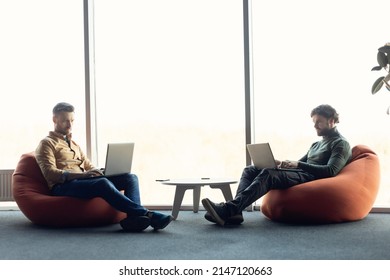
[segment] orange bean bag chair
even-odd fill
[[[12,176],[12,186],[13,196],[18,206],[24,215],[33,223],[39,225],[58,227],[77,227],[100,226],[117,223],[122,219],[126,217],[126,214],[118,211],[111,207],[107,202],[100,198],[95,198],[87,200],[62,196],[51,196],[48,187],[33,153],[28,153],[22,155]]]
[[[364,145],[358,145],[352,148],[352,158],[350,163],[342,169],[340,173],[334,177],[317,180],[297,185],[291,188],[284,190],[271,190],[264,196],[261,207],[262,213],[271,220],[279,222],[296,223],[331,223],[355,221],[365,218],[371,210],[376,198],[379,189],[380,177],[380,169],[379,160],[376,154],[368,147]]]

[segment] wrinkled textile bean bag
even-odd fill
[[[380,169],[379,160],[376,154],[368,147],[364,145],[358,145],[352,148],[352,160],[337,176],[329,178],[321,179],[297,185],[291,188],[284,190],[272,190],[265,195],[262,202],[261,209],[262,213],[271,220],[279,222],[296,223],[332,223],[356,221],[365,218],[371,210],[376,198],[378,192],[380,180]]]
[[[126,217],[125,213],[120,212],[111,207],[107,202],[100,198],[96,198],[85,200],[76,198],[61,196],[51,196],[48,187],[33,153],[28,153],[22,155],[12,176],[12,186],[13,196],[22,213],[33,223],[39,225],[58,227],[79,227],[100,226],[118,223],[122,219]]]

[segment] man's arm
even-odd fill
[[[297,161],[283,160],[285,161],[276,160],[276,164],[281,168],[290,168],[297,169],[299,164],[299,162],[306,162],[308,157],[308,153],[306,153],[302,158]],[[313,146],[315,143],[311,145]]]
[[[350,146],[348,142],[344,140],[340,140],[332,144],[330,157],[329,157],[328,161],[323,164],[319,163],[320,164],[314,164],[306,162],[300,161],[297,163],[297,167],[303,169],[303,170],[312,174],[318,178],[324,178],[336,176],[349,161],[351,156],[351,151]]]
[[[85,172],[68,171],[57,168],[56,160],[55,155],[55,149],[47,140],[42,140],[38,146],[35,152],[36,159],[39,166],[45,178],[48,183],[50,188],[55,184],[59,183],[63,183],[70,180],[98,176],[103,175],[100,171],[96,169],[91,169]]]
[[[54,153],[54,149],[50,143],[46,140],[42,140],[39,144],[35,151],[36,160],[41,170],[43,175],[47,182],[48,182],[49,186],[55,183],[61,183],[65,181],[64,172],[63,170],[57,168],[56,163],[55,155]]]
[[[78,149],[79,147],[78,151],[80,154],[82,162],[82,166],[85,171],[89,171],[92,170],[97,171],[101,173],[92,163],[89,159],[81,149],[79,146]],[[103,174],[99,174],[101,175]]]
[[[65,171],[65,181],[68,181],[76,179],[89,178],[98,176],[102,176],[104,174],[98,169],[93,169],[80,173],[69,171]]]

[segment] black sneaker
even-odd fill
[[[155,230],[163,229],[164,228],[174,219],[173,216],[169,215],[166,215],[158,212],[154,212],[150,211],[149,213],[148,211],[148,216],[149,216],[151,221],[150,224],[154,229]]]
[[[228,217],[227,213],[226,212],[226,207],[223,203],[221,204],[216,204],[209,200],[210,199],[204,198],[206,199],[202,199],[202,203],[207,212],[211,215],[212,219],[213,220],[218,224],[222,226],[224,226]]]
[[[226,225],[230,224],[231,225],[241,225],[239,224],[243,223],[244,219],[242,214],[237,214],[230,217],[226,220]],[[209,212],[206,212],[205,216],[204,214],[205,219],[211,222],[216,223],[216,220],[211,216]]]
[[[120,221],[120,224],[124,231],[129,232],[140,232],[144,230],[151,224],[151,220],[149,217],[145,216],[133,216],[135,217],[130,216]]]

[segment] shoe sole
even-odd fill
[[[174,218],[171,216],[170,216],[166,223],[165,223],[162,225],[158,227],[152,225],[152,227],[153,227],[155,231],[162,229],[163,229],[170,224],[170,223]]]
[[[242,224],[244,220],[242,215],[237,214],[237,215],[232,216],[228,218],[225,222],[225,225],[238,225]],[[206,212],[205,216],[204,214],[205,219],[209,221],[209,222],[216,223],[216,222],[212,216],[207,212]]]
[[[205,219],[210,222],[215,223],[216,223],[215,219],[208,213],[210,212],[206,212],[206,214],[204,216]]]
[[[207,212],[209,212],[209,213],[215,221],[218,224],[222,226],[226,225],[225,224],[225,221],[220,217],[214,209],[209,199],[205,198],[206,199],[202,199],[202,203]]]
[[[128,218],[123,219],[125,220],[120,221],[120,224],[124,231],[129,232],[140,232],[144,230],[148,227],[150,226],[150,219],[147,217],[141,216],[139,217],[138,217],[132,221],[128,220]]]

